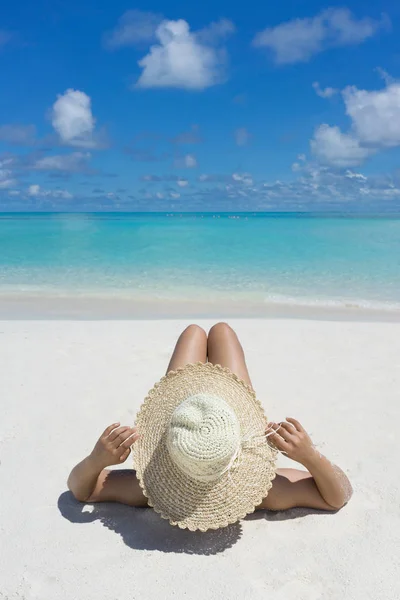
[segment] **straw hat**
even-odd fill
[[[168,373],[150,391],[139,412],[136,423],[140,437],[133,447],[134,464],[139,482],[150,506],[171,524],[194,531],[199,530],[216,529],[233,523],[254,511],[268,493],[275,475],[276,451],[268,445],[265,434],[267,420],[262,407],[253,390],[235,374],[219,365],[198,362]]]

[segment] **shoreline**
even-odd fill
[[[323,321],[390,322],[400,322],[400,310],[393,308],[370,308],[349,303],[341,305],[305,304],[247,301],[230,299],[229,302],[218,300],[182,300],[142,298],[140,300],[128,297],[98,296],[67,296],[0,294],[0,320],[109,320],[113,321],[130,320],[213,319],[237,318],[242,319],[293,319]]]

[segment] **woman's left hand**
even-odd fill
[[[311,438],[299,422],[293,418],[287,417],[287,420],[279,423],[269,422],[266,429],[267,438],[274,446],[289,458],[306,466],[306,464],[315,456],[316,451]]]

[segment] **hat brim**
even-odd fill
[[[198,362],[168,373],[149,392],[137,416],[136,424],[140,437],[133,447],[134,465],[139,482],[150,506],[171,524],[194,531],[199,530],[204,531],[227,526],[252,513],[267,495],[275,475],[276,451],[270,447],[264,435],[267,420],[263,409],[253,390],[235,374],[219,365]],[[240,423],[242,439],[246,440],[233,467],[215,482],[201,482],[186,475],[172,462],[166,443],[166,436],[172,413],[179,404],[188,397],[200,393],[212,394],[222,398],[232,407]]]

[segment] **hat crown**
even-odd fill
[[[197,394],[187,398],[176,408],[172,415],[167,435],[167,446],[171,457],[176,466],[187,475],[199,481],[212,481],[217,479],[229,469],[239,451],[241,439],[240,425],[237,416],[228,403],[219,397],[206,394]]]

